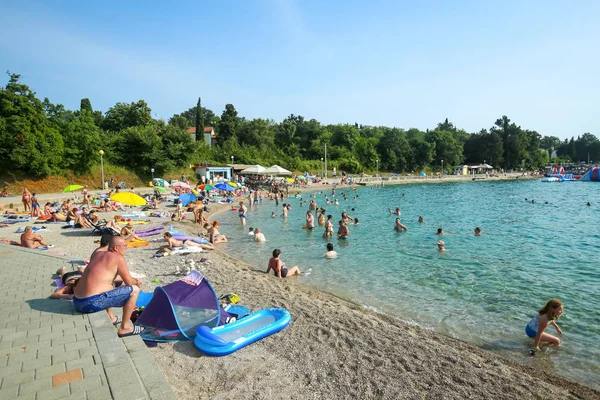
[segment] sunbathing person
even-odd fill
[[[87,216],[87,219],[93,224],[98,224],[99,218],[97,214],[96,215],[96,210],[91,210]]]
[[[165,232],[164,238],[167,242],[167,246],[162,246],[162,248],[175,248],[180,247],[185,249],[187,247],[197,247],[201,248],[205,250],[214,250],[214,246],[208,243],[197,243],[193,241],[189,240],[178,240],[172,236],[171,232]]]
[[[74,222],[74,227],[77,228],[91,228],[92,226],[89,221],[85,218],[85,217],[83,213],[81,214],[76,214],[76,216]]]
[[[116,232],[120,232],[121,230],[121,228],[119,224],[118,226],[118,222],[121,221],[121,216],[117,215],[114,215],[113,219],[106,223],[105,226],[105,227],[114,229]]]
[[[31,226],[27,226],[24,233],[20,236],[21,246],[34,249],[45,247],[50,248],[54,246],[48,244],[43,240],[41,236],[33,233],[33,229]]]
[[[128,223],[127,225],[123,227],[120,231],[120,236],[127,242],[137,241],[141,241],[142,239],[136,235],[135,235],[132,223]]]
[[[74,289],[82,275],[82,271],[81,270],[69,272],[66,272],[66,268],[63,267],[58,271],[62,281],[63,287],[57,289],[49,298],[54,299],[72,299],[74,294]]]
[[[131,277],[124,256],[127,246],[124,239],[114,236],[110,241],[108,251],[99,253],[91,260],[74,290],[73,302],[77,311],[84,313],[94,313],[105,309],[112,323],[116,324],[120,321],[112,312],[111,307],[123,307],[123,317],[118,332],[119,337],[141,334],[143,328],[132,325],[131,318],[142,282]],[[114,280],[117,276],[121,276],[126,285],[115,289],[113,285]]]
[[[52,217],[52,219],[48,222],[67,222],[67,219],[65,215],[60,212],[56,211],[51,213]]]
[[[206,223],[204,226],[205,230],[206,228],[208,233],[209,238],[209,242],[214,244],[219,243],[227,242],[227,237],[226,239],[225,235],[220,234],[217,228],[220,226],[218,222],[219,221],[214,221],[212,225],[210,223]]]

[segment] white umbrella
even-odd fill
[[[273,165],[265,170],[264,173],[265,175],[270,174],[270,175],[283,176],[291,175],[293,174],[289,171],[277,165]]]
[[[171,187],[176,188],[190,189],[191,187],[187,184],[184,182],[183,182],[179,181],[181,182],[176,182],[171,185]]]
[[[263,174],[266,170],[266,168],[265,168],[260,165],[254,165],[250,167],[241,171],[240,174],[242,175],[246,174],[255,175]]]

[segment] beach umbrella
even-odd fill
[[[215,185],[216,188],[219,189],[229,191],[235,191],[235,188],[227,184],[223,183]]]
[[[140,196],[134,193],[128,192],[123,192],[114,194],[110,198],[110,200],[121,203],[127,205],[134,206],[138,206],[147,205],[146,200]]]
[[[281,167],[277,165],[273,165],[265,170],[263,173],[266,175],[285,176],[292,175],[292,172]]]
[[[70,192],[82,189],[85,186],[79,185],[70,185],[63,189],[63,192]]]
[[[293,183],[295,180],[292,178],[286,178],[285,181],[289,183]]]
[[[193,194],[184,194],[180,196],[178,200],[181,201],[183,206],[187,206],[189,203],[194,202],[197,200],[196,196]]]
[[[167,191],[164,187],[158,186],[157,187],[153,188],[157,191],[162,194],[168,193],[167,192]]]
[[[307,176],[301,175],[297,176],[297,179],[302,180],[308,179],[305,177]]]
[[[427,174],[426,173],[422,171],[420,174],[420,176],[427,176]]]
[[[227,182],[227,184],[235,188],[238,186],[236,183],[232,182]]]
[[[191,188],[187,183],[179,181],[181,182],[172,183],[171,187],[176,188],[189,189]]]
[[[158,184],[165,187],[169,187],[171,185],[168,182],[161,178],[155,178],[154,177],[153,182],[159,183]]]
[[[214,190],[216,189],[213,185],[209,184],[202,184],[204,185],[200,185],[199,188],[200,190],[211,191],[209,190]]]
[[[240,174],[245,175],[256,175],[263,174],[266,169],[260,165],[254,165],[250,167],[241,171]]]

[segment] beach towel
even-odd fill
[[[160,251],[153,256],[154,257],[161,257],[173,255],[185,255],[193,253],[198,253],[203,251],[203,249],[199,247],[178,247],[180,248],[165,249]]]

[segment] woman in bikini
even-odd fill
[[[273,257],[269,261],[266,273],[268,274],[272,269],[275,276],[279,278],[285,278],[291,276],[300,275],[301,273],[297,266],[292,267],[288,269],[283,261],[281,261],[279,257],[281,253],[280,249],[273,250]]]
[[[24,188],[22,195],[22,202],[24,206],[24,211],[31,211],[31,195],[28,189],[29,188]]]

